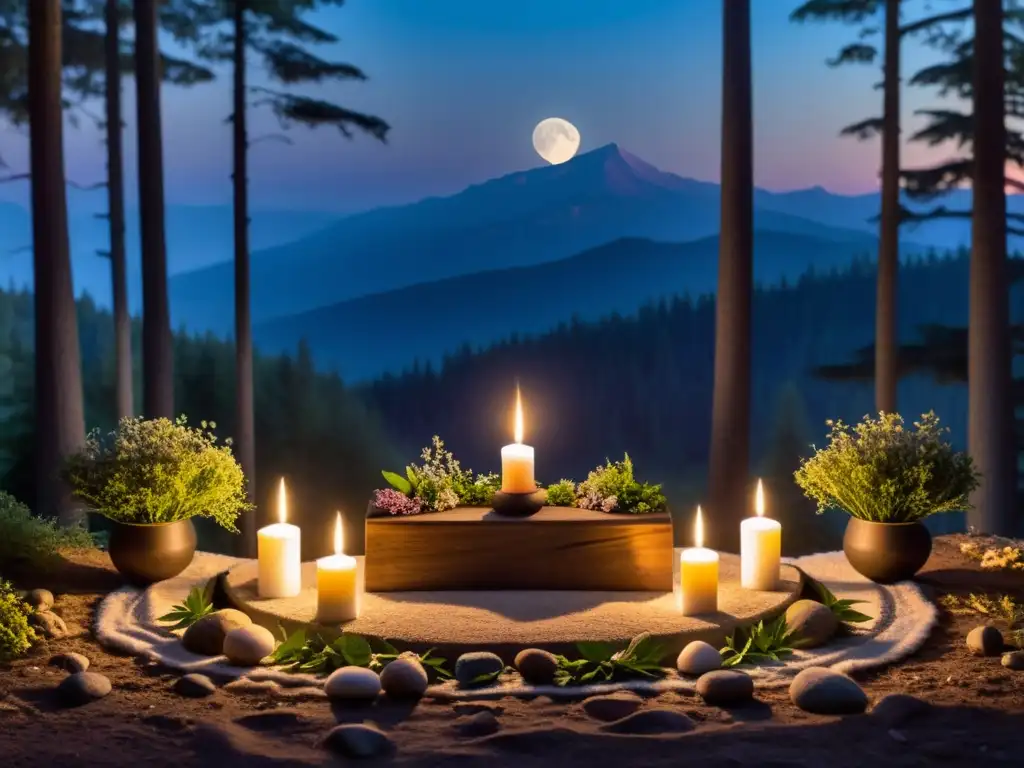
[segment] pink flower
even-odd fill
[[[411,498],[392,488],[375,490],[374,506],[392,515],[409,515],[422,513],[422,507],[419,500]]]

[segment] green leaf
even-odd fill
[[[595,642],[579,642],[576,645],[578,651],[582,657],[588,661],[599,663],[610,660],[615,653],[613,647],[605,643]]]
[[[394,488],[407,496],[412,494],[412,485],[406,478],[396,473],[384,470],[381,474],[387,482]]]
[[[846,609],[840,612],[836,612],[837,617],[841,622],[852,623],[861,623],[871,621],[873,617],[871,617],[852,609]]]
[[[172,610],[156,620],[162,623],[174,622],[174,626],[170,627],[171,631],[189,627],[204,616],[212,612],[211,592],[212,582],[202,587],[193,587],[181,604],[172,606]]]
[[[504,670],[503,669],[494,672],[484,673],[470,680],[469,685],[480,685],[492,682],[496,680]]]
[[[271,655],[272,662],[276,664],[283,664],[296,659],[298,653],[300,653],[306,644],[306,635],[304,629],[299,629],[279,645]]]
[[[407,465],[406,470],[406,476],[410,485],[410,495],[414,494],[419,484],[419,479],[415,468],[411,465]]]
[[[347,663],[354,666],[365,667],[369,665],[373,655],[370,645],[363,636],[352,634],[342,634],[335,642],[333,646],[344,658]]]

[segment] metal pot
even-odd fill
[[[921,522],[895,523],[874,522],[852,517],[848,521],[844,537],[844,551],[850,564],[861,574],[876,583],[887,584],[912,579],[929,558],[932,547],[931,534]]]
[[[191,563],[196,549],[197,541],[195,528],[191,518],[170,523],[146,524],[130,524],[112,521],[108,548],[111,559],[118,572],[131,584],[142,587],[177,576]]]

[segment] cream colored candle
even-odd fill
[[[280,482],[278,501],[278,523],[263,527],[257,531],[258,545],[258,593],[260,598],[282,598],[293,597],[301,593],[301,540],[299,527],[286,523],[287,507],[285,483],[283,477]]]
[[[323,624],[338,624],[358,618],[360,605],[359,592],[358,566],[355,558],[343,554],[343,541],[342,522],[340,512],[337,516],[334,538],[334,555],[322,558],[317,560],[317,605],[316,622]]]
[[[764,517],[764,495],[762,481],[758,480],[755,502],[756,516],[741,521],[741,587],[748,589],[769,591],[777,589],[780,575],[781,545],[781,525],[778,521]]]
[[[517,386],[514,434],[515,443],[505,446],[501,448],[502,471],[502,482],[501,491],[505,493],[532,493],[537,490],[534,474],[534,447],[522,444],[523,436],[523,415],[520,391]]]
[[[701,511],[698,505],[695,526],[695,547],[684,549],[680,556],[680,577],[681,607],[683,615],[689,616],[717,612],[718,606],[719,556],[717,552],[703,547],[703,527]]]

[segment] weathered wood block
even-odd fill
[[[371,592],[430,590],[506,590],[519,589],[627,591],[671,591],[672,583],[673,528],[669,514],[629,515],[547,506],[527,519],[503,517],[486,508],[463,508],[408,517],[373,517],[366,519],[366,589]]]

